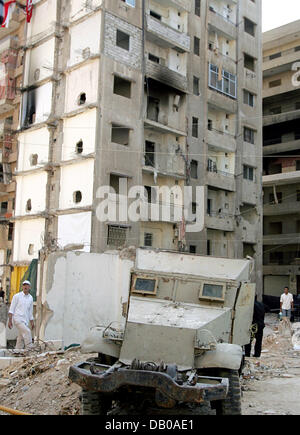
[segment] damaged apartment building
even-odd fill
[[[186,250],[190,253],[232,258],[254,257],[256,261],[256,280],[261,283],[262,242],[261,143],[261,0],[235,0],[41,0],[34,2],[32,21],[26,27],[21,119],[18,134],[18,161],[15,175],[17,188],[14,221],[13,262],[20,263],[43,259],[50,252],[72,250],[95,253],[126,246],[146,247],[173,250]],[[118,217],[102,223],[98,218],[99,186],[111,186],[119,193],[120,179],[125,179],[128,193],[133,186],[144,186],[148,196],[149,209],[157,199],[164,206],[164,199],[155,197],[158,188],[168,187],[173,190],[171,201],[178,213],[172,212],[169,220],[162,215],[155,219],[138,223]],[[200,233],[185,233],[184,228],[188,222],[183,219],[184,198],[173,188],[178,187],[182,192],[184,185],[205,187],[205,225]],[[108,200],[118,203],[123,199],[121,194]],[[197,207],[195,196],[191,204],[191,211]]]
[[[23,51],[21,48],[24,44],[25,15],[24,11],[27,0],[23,0],[11,5],[10,18],[9,22],[6,27],[0,27],[0,160],[0,204],[1,208],[0,215],[0,285],[6,293],[6,300],[10,300],[12,295],[19,290],[19,284],[20,280],[28,266],[27,262],[14,263],[12,257],[14,230],[14,224],[13,219],[15,207],[16,183],[14,178],[17,162],[17,137],[16,132],[19,125],[19,118],[21,97],[20,90],[22,81],[23,69],[22,61],[23,57]],[[2,11],[1,9],[1,22],[2,20]]]
[[[300,46],[300,36],[299,32],[300,20],[264,33],[263,38],[263,48],[264,52],[263,67],[264,80],[263,85],[264,135],[263,143],[264,169],[263,183],[264,195],[264,292],[266,303],[272,303],[272,298],[278,298],[283,292],[283,287],[288,286],[294,295],[300,295],[300,122],[300,82],[299,78]]]

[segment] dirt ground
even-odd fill
[[[26,357],[7,369],[0,371],[0,404],[6,407],[19,410],[34,415],[78,415],[80,411],[80,387],[70,382],[68,378],[69,367],[73,364],[96,355],[82,355],[79,350],[71,349],[65,352],[56,353],[43,348],[43,351]],[[264,336],[263,352],[260,359],[252,358],[247,358],[241,381],[242,385],[242,407],[244,415],[300,415],[300,352],[293,349],[291,337],[281,335],[278,331],[279,323],[276,316],[267,314],[266,319],[266,325]],[[203,415],[207,409],[203,407]]]
[[[290,336],[281,335],[279,328],[279,322],[276,315],[266,314],[266,327],[264,331],[263,349],[261,358],[247,358],[242,380],[242,390],[243,396],[242,407],[244,415],[300,415],[300,351],[295,351]]]

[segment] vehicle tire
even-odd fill
[[[104,396],[103,394],[95,392],[91,392],[86,390],[82,390],[81,397],[80,396],[81,402],[81,415],[106,415],[111,406],[112,402],[110,398]]]
[[[241,404],[241,390],[239,374],[237,370],[224,370],[218,375],[224,378],[229,378],[229,390],[226,399],[218,401],[214,403],[217,415],[242,415]]]

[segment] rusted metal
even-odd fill
[[[80,363],[71,367],[69,371],[69,378],[75,383],[79,385],[85,390],[106,393],[116,393],[120,388],[125,386],[149,388],[153,389],[161,393],[158,398],[162,395],[165,403],[172,403],[173,400],[188,403],[201,403],[204,401],[212,401],[225,399],[228,393],[229,383],[227,378],[222,378],[198,376],[195,385],[190,385],[186,382],[177,383],[169,374],[156,371],[135,370],[117,365],[110,368],[99,364]]]

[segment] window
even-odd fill
[[[114,94],[125,97],[130,99],[131,97],[131,82],[127,80],[117,76],[114,76],[114,91],[113,89]]]
[[[222,301],[224,300],[225,292],[225,285],[221,284],[213,283],[203,283],[200,290],[199,299],[205,298],[203,299],[218,300]]]
[[[277,80],[276,80],[269,82],[269,88],[273,88],[276,87],[281,86],[282,81],[283,80],[279,79]]]
[[[246,165],[244,165],[243,170],[243,176],[245,180],[254,181],[254,168]]]
[[[192,160],[191,163],[191,178],[196,179],[198,178],[198,162],[194,160]]]
[[[200,56],[200,39],[198,37],[194,37],[194,54]]]
[[[116,41],[116,45],[121,48],[128,51],[130,50],[130,36],[127,34],[118,29],[117,30]]]
[[[269,196],[269,201],[271,205],[278,203],[276,202],[274,193],[271,193]],[[279,204],[282,203],[282,192],[277,192],[276,194],[277,200]]]
[[[148,59],[153,62],[159,64],[160,62],[160,58],[150,53],[148,55]]]
[[[255,59],[251,56],[247,54],[244,53],[244,66],[245,68],[254,72],[255,72]]]
[[[13,239],[14,228],[14,224],[13,223],[9,223],[8,234],[8,241],[12,241]]]
[[[111,142],[116,143],[124,146],[128,146],[129,144],[130,129],[125,127],[123,127],[117,124],[112,124]]]
[[[275,264],[283,264],[283,252],[271,252],[270,255],[270,263]]]
[[[296,193],[296,198],[297,202],[300,202],[300,190],[297,190]]]
[[[244,20],[244,28],[245,32],[251,35],[251,36],[255,36],[255,30],[256,24],[254,23],[250,20],[246,18]]]
[[[213,130],[213,121],[210,119],[208,119],[208,130],[211,131]]]
[[[155,143],[147,141],[146,140],[145,147],[145,165],[148,166],[155,167]]]
[[[269,56],[269,60],[274,60],[272,59],[280,58],[282,55],[282,53],[280,52],[273,54]]]
[[[123,2],[130,6],[134,8],[135,6],[135,0],[122,0]]]
[[[269,234],[273,235],[277,235],[282,234],[283,228],[282,222],[270,222],[269,225]]]
[[[211,241],[209,240],[207,240],[207,254],[208,256],[212,255],[211,245]]]
[[[161,15],[156,12],[152,10],[150,10],[150,16],[154,17],[156,19],[161,21],[161,17],[162,19]]]
[[[200,92],[199,91],[199,78],[194,76],[193,79],[193,94],[197,96],[199,96]]]
[[[1,205],[1,215],[3,215],[7,213],[8,207],[8,202],[2,202]]]
[[[107,245],[110,246],[118,247],[122,247],[126,244],[127,232],[127,227],[109,225],[108,228],[108,232]]]
[[[237,77],[234,75],[223,70],[222,71],[222,75],[218,67],[210,63],[209,68],[209,87],[210,87],[216,90],[233,98],[236,98],[237,88],[236,90]]]
[[[198,120],[199,122],[198,118],[194,117],[192,119],[192,135],[194,138],[198,138]]]
[[[152,247],[153,245],[153,234],[151,233],[145,233],[144,236],[144,246],[147,247]]]
[[[194,245],[190,245],[189,248],[189,252],[192,254],[196,254],[197,252],[197,247]]]
[[[201,0],[195,0],[195,15],[198,17],[200,17],[201,11]]]
[[[154,278],[146,276],[137,276],[135,275],[133,279],[133,283],[131,291],[135,293],[149,294],[156,295],[157,291],[158,282],[157,278]]]
[[[250,107],[254,107],[254,102],[255,98],[254,94],[251,93],[251,92],[244,90],[244,104],[246,104],[250,106]]]
[[[255,142],[255,131],[247,127],[244,127],[244,141],[249,143],[254,144]]]

